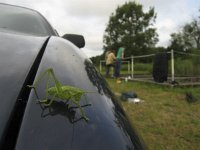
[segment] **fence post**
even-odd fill
[[[134,58],[132,54],[131,59],[131,77],[134,78]]]
[[[130,74],[130,62],[128,60],[128,74]]]
[[[175,79],[174,76],[175,76],[174,63],[174,50],[172,48],[171,53],[171,73],[172,77],[171,75],[172,81],[172,83]]]

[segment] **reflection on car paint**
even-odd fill
[[[90,60],[86,59],[84,62],[86,72],[87,72],[88,77],[93,84],[93,85],[97,87],[98,91],[100,94],[104,94],[109,97],[112,97],[113,95],[107,83],[104,78],[103,78],[99,72],[98,73],[94,66]]]
[[[134,143],[134,147],[133,145],[127,145],[126,148],[127,150],[138,149],[138,150],[142,149],[146,149],[146,147],[145,145],[141,145],[141,141],[142,142],[139,136],[134,136],[137,135],[136,130],[131,127],[129,123],[122,107],[115,96],[112,92],[104,78],[101,75],[95,68],[91,61],[87,59],[86,59],[84,63],[85,65],[85,69],[90,80],[93,84],[95,86],[96,86],[100,94],[105,94],[109,99],[110,97],[114,105],[112,108],[114,113],[115,118],[114,121],[119,128],[119,129],[123,131],[122,134],[123,132],[125,137],[132,139],[130,140]]]

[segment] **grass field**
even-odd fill
[[[144,102],[137,104],[121,101],[124,109],[131,122],[138,131],[144,140],[150,150],[200,150],[200,92],[200,87],[186,88],[172,88],[149,84],[148,83],[132,82],[127,83],[123,82],[120,84],[116,84],[116,80],[112,79],[107,79],[110,86],[114,93],[120,93],[129,91],[133,91],[137,93],[138,97],[144,101]],[[198,101],[193,103],[189,103],[186,101],[185,94],[186,91],[191,91]]]

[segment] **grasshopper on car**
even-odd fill
[[[45,106],[50,106],[54,100],[55,102],[57,98],[65,102],[66,104],[69,100],[70,101],[74,104],[79,108],[84,119],[87,121],[90,119],[86,117],[85,113],[80,104],[81,97],[87,93],[96,93],[94,92],[89,92],[85,91],[82,89],[67,85],[63,85],[58,81],[52,68],[48,68],[40,75],[39,76],[32,85],[28,85],[28,87],[33,88],[37,96],[37,93],[36,88],[40,80],[46,75],[47,75],[46,92],[46,96],[44,99],[40,100],[38,100],[40,104],[41,103]],[[55,84],[55,86],[49,88],[50,77],[52,77],[53,80]],[[48,98],[48,95],[50,95],[50,98]],[[86,102],[87,100],[85,96]]]

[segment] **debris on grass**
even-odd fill
[[[186,92],[186,99],[188,103],[193,103],[197,101],[197,98],[191,93],[193,92]]]
[[[137,98],[137,94],[136,93],[132,91],[127,91],[129,92],[125,92],[121,93],[121,99],[125,101],[127,101],[129,97],[130,98]]]
[[[145,101],[138,98],[128,98],[128,100],[126,101],[134,103],[140,103]]]
[[[121,100],[129,102],[136,103],[145,102],[143,100],[139,99],[136,93],[132,91],[127,91],[129,92],[125,92],[121,93]]]

